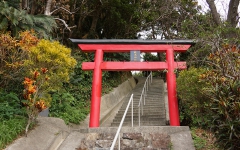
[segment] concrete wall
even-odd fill
[[[131,92],[134,87],[135,89],[136,83],[136,82],[134,78],[132,77],[130,78],[121,84],[117,87],[112,90],[109,94],[104,95],[101,97],[100,116],[100,126],[108,127],[113,119],[117,112],[121,106],[123,102],[125,96]],[[88,127],[89,123],[90,113],[82,123],[81,121],[81,126],[84,127]]]

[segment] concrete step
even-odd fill
[[[147,96],[145,96],[145,100],[150,100],[157,101],[158,99],[158,101],[162,99],[164,96],[165,95],[154,96],[156,97],[149,95]],[[134,95],[133,100],[134,101],[139,101],[141,97],[135,97]],[[127,97],[126,100],[128,98],[128,101],[130,97]],[[144,99],[144,96],[142,96],[142,99]]]
[[[157,100],[159,101],[149,101],[145,100],[145,105],[143,106],[151,106],[160,105],[164,105],[164,102]],[[139,101],[133,101],[133,105],[135,106],[139,104]],[[128,102],[127,103],[123,103],[123,106],[127,106]],[[142,103],[144,103],[144,100],[142,100]],[[129,105],[132,105],[132,101],[131,104]]]
[[[153,110],[141,111],[140,109],[140,113],[144,112],[142,113],[145,115],[150,115],[148,116],[152,115],[156,115],[154,114],[158,115],[165,114],[165,110],[162,109],[161,111],[157,111]],[[123,116],[124,112],[123,110],[122,112],[117,112],[119,113],[115,116],[121,115],[119,116]],[[133,115],[137,116],[135,115],[138,115],[139,111],[134,111],[133,110]],[[132,113],[130,110],[129,112],[127,112],[126,116],[131,115]]]
[[[141,119],[142,118],[147,118],[145,119],[150,118],[165,118],[165,114],[160,114],[162,115],[158,114],[154,114],[148,115],[150,114],[146,115],[142,115],[140,114]],[[115,116],[114,120],[121,120],[123,116],[119,115]],[[125,120],[131,119],[132,115],[130,114],[125,116]],[[133,118],[138,118],[140,116],[138,114],[134,115],[133,114]]]
[[[160,120],[151,121],[153,120],[149,121],[142,121],[141,119],[140,123],[140,126],[165,126],[166,124],[166,120],[164,119]],[[127,126],[131,127],[132,123],[130,122],[125,122],[124,121],[123,126]],[[113,127],[119,126],[120,123],[115,123],[115,122],[110,125]],[[133,123],[134,126],[139,126],[139,124],[138,120],[134,122]]]
[[[165,109],[165,108],[164,104],[154,104],[154,102],[151,106],[151,104],[145,104],[145,105],[140,103],[141,108],[142,106],[144,110],[145,108],[146,110],[151,109]],[[121,110],[125,111],[127,105],[124,105],[124,103],[120,109]],[[139,104],[135,104],[134,106],[133,104],[133,109],[138,110],[139,107],[138,106]],[[132,109],[132,105],[130,105],[129,108],[130,111]]]
[[[145,94],[145,99],[155,99],[153,100],[158,99],[160,99],[165,96],[162,94],[156,95],[152,95],[148,93],[147,94],[146,96]],[[141,96],[139,96],[133,95],[133,100],[140,100]],[[141,97],[144,98],[144,95]]]
[[[144,111],[140,110],[141,114],[142,112],[147,115],[156,114],[160,114],[165,113],[165,109],[162,109],[158,110],[142,110]],[[140,111],[136,110],[134,111],[133,112],[133,114],[138,114],[139,112]],[[119,111],[118,114],[122,114],[123,116],[124,112],[125,111]],[[132,113],[132,111],[128,111],[126,115],[131,114]]]
[[[141,123],[142,121],[145,122],[152,122],[165,120],[165,118],[164,117],[160,118],[162,117],[154,118],[149,118],[141,117],[140,119]],[[120,123],[122,118],[118,118],[120,119],[114,119],[112,123]],[[124,122],[127,122],[125,123],[130,122],[130,124],[132,120],[131,119],[131,118],[125,118]],[[133,118],[133,122],[138,122],[139,120],[139,119],[137,116]]]
[[[152,118],[165,118],[165,114],[157,115],[149,115],[145,116],[147,115],[142,115],[140,114],[141,117]],[[119,115],[115,116],[116,117],[112,120],[121,120],[123,116],[124,115]],[[126,119],[130,118],[131,120],[132,115],[130,114],[126,116],[125,115],[125,119]],[[134,115],[133,113],[133,118],[137,118],[140,116],[138,114]]]
[[[161,99],[165,98],[162,96],[158,96],[160,97],[145,97],[145,102],[153,103],[156,102],[154,103],[158,102],[156,103],[161,103],[165,102]],[[134,97],[133,102],[134,103],[139,103],[140,99],[140,98],[135,99]],[[129,102],[129,99],[125,99],[127,100],[123,103],[126,104]],[[142,97],[142,101],[144,101],[144,97]]]
[[[162,103],[161,105],[159,104],[155,104],[151,105],[149,104],[145,104],[145,105],[140,103],[140,105],[142,108],[146,110],[151,109],[165,109],[165,107]],[[122,111],[125,111],[127,105],[122,105],[123,106],[119,109]],[[133,109],[136,110],[140,109],[139,108],[138,106],[139,104],[135,104],[137,105],[133,105]],[[132,109],[132,105],[130,105],[129,108],[130,111]]]
[[[128,111],[126,115],[131,115],[132,112],[134,115],[138,115],[139,111],[140,111],[141,114],[142,112],[147,115],[153,115],[151,114],[155,115],[154,114],[160,115],[161,114],[165,114],[165,109],[161,109],[157,110],[138,110]],[[121,116],[123,115],[125,111],[120,111],[115,115],[116,117],[119,113]]]
[[[141,102],[140,102],[140,106],[144,108],[148,108],[161,107],[165,107],[164,103],[162,101],[161,103],[157,102],[152,103],[150,102],[146,102],[146,100],[144,105],[144,101],[143,101]],[[139,103],[139,102],[137,103],[133,103],[133,107],[134,109],[138,109]],[[121,109],[124,109],[125,111],[127,104],[122,104]],[[132,102],[129,106],[129,110],[132,106]]]
[[[147,110],[145,111],[150,110],[157,110],[157,111],[165,109],[165,106],[161,105],[163,106],[159,105],[160,106],[156,105],[155,106],[147,105],[149,106],[144,105],[143,108],[143,110]],[[126,107],[121,107],[123,108],[120,108],[119,112],[125,112]],[[135,111],[138,111],[139,107],[133,107],[134,112]],[[131,109],[131,106],[129,106],[129,110],[127,111],[131,111],[132,107]]]
[[[153,120],[165,119],[165,116],[151,116],[153,117],[150,116],[146,117],[142,116],[141,115],[140,120],[144,119],[145,120],[152,120],[155,121]],[[116,117],[112,122],[120,122],[122,120],[122,116],[118,116],[120,117]],[[130,116],[126,118],[125,117],[125,122],[131,122],[131,117]],[[133,120],[137,120],[138,121],[139,120],[139,116],[133,116]]]
[[[151,109],[146,108],[140,109],[136,108],[135,110],[134,108],[132,112],[131,107],[127,112],[127,114],[129,114],[133,112],[134,113],[138,113],[139,111],[143,112],[147,114],[160,114],[165,112],[165,108],[163,107],[155,107]],[[120,114],[124,114],[125,110],[123,109],[121,109],[117,112]]]

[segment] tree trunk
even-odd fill
[[[216,0],[206,0],[206,1],[208,4],[211,11],[211,12],[213,19],[213,21],[217,24],[215,25],[220,25],[221,23],[220,16],[217,11],[216,6],[214,2]]]
[[[46,8],[44,14],[48,16],[52,15],[51,14],[50,9],[51,11],[51,8],[52,0],[47,0],[47,3]]]
[[[236,27],[239,20],[238,12],[238,8],[240,0],[230,0],[229,5],[228,13],[227,17],[227,21],[231,27],[235,28]]]
[[[30,14],[34,15],[36,12],[37,3],[36,0],[32,1],[30,12]]]
[[[22,0],[20,0],[19,3],[19,9],[22,10],[23,9],[22,2],[23,4]]]
[[[29,0],[24,0],[24,5],[23,9],[24,9],[28,10],[29,6]]]
[[[101,12],[102,10],[102,8],[101,3],[97,3],[95,6],[95,11],[93,13],[91,26],[89,32],[82,37],[84,39],[97,39],[99,38],[96,32],[97,23]]]

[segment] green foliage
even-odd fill
[[[50,116],[58,117],[64,120],[66,124],[71,123],[79,124],[85,117],[86,117],[89,112],[89,108],[86,106],[88,106],[86,102],[80,102],[75,99],[70,93],[64,93],[60,92],[62,93],[54,93],[52,96],[52,100],[50,110]]]
[[[214,135],[208,130],[204,130],[200,128],[194,127],[189,130],[191,130],[191,134],[193,139],[194,146],[196,150],[220,150],[222,149],[217,146],[219,145],[216,145]]]
[[[206,143],[206,140],[203,139],[196,134],[196,129],[192,129],[191,131],[192,139],[193,137],[194,147],[197,149],[195,150],[199,150],[205,147]]]
[[[183,32],[184,36],[189,39],[196,39],[197,36],[197,40],[195,45],[187,51],[189,52],[180,54],[181,55],[185,55],[185,61],[187,57],[187,59],[188,65],[197,67],[202,66],[207,66],[207,62],[209,54],[220,49],[222,44],[226,43],[234,45],[238,45],[240,41],[240,32],[239,28],[232,28],[226,23],[219,26],[214,25],[214,21],[213,23],[210,14],[200,14],[195,16],[195,20],[190,20],[186,21],[182,24]]]
[[[238,141],[240,140],[240,125],[239,127],[240,121],[240,60],[240,50],[235,46],[224,45],[222,48],[215,52],[210,54],[208,58],[209,71],[201,75],[201,80],[208,83],[208,86],[203,89],[204,94],[208,97],[210,102],[208,106],[212,112],[212,120],[211,124],[212,128],[215,132],[215,135],[220,145],[227,149],[240,149],[240,145]]]
[[[85,62],[92,61],[93,57],[93,56],[87,53],[82,53],[82,52],[78,50],[74,52],[74,57],[77,61],[77,65],[76,65],[69,81],[71,82],[67,83],[64,83],[64,88],[69,94],[70,92],[72,96],[79,101],[83,101],[85,102],[90,101],[92,78],[92,71],[83,71],[81,65],[82,67],[82,62]]]
[[[104,61],[129,61],[130,59],[130,53],[105,53],[104,56]]]
[[[145,7],[145,11],[143,11],[143,15],[144,15],[146,19],[143,22],[142,26],[144,30],[149,31],[148,34],[148,38],[151,39],[155,39],[159,38],[164,39],[180,39],[184,37],[184,34],[182,34],[182,24],[186,21],[193,19],[193,16],[196,16],[197,13],[199,13],[199,8],[197,4],[196,0],[189,0],[173,1],[169,1],[159,0],[157,1],[152,1],[146,2],[145,1],[144,6],[146,6],[146,3],[148,7]]]
[[[199,77],[201,74],[206,72],[206,69],[200,68],[193,68],[193,67],[186,70],[181,71],[177,79],[177,89],[178,95],[180,99],[180,103],[181,117],[182,123],[205,127],[208,125],[209,117],[210,114],[207,113],[209,113],[208,108],[207,110],[205,106],[209,103],[207,97],[202,94],[201,89],[202,89],[208,86],[205,82],[201,82],[199,81]]]
[[[99,22],[98,27],[100,27],[104,31],[101,36],[101,30],[98,31],[99,37],[112,38],[126,38],[131,39],[136,38],[136,33],[140,31],[139,25],[141,24],[141,20],[142,16],[138,14],[141,8],[140,3],[141,2],[131,2],[128,0],[120,0],[122,1],[116,0],[109,0],[108,2],[104,3],[103,4],[103,8],[101,11],[102,16],[105,16],[100,18],[99,17]],[[121,30],[118,29],[122,28],[121,29]]]
[[[8,144],[15,140],[20,134],[22,134],[25,128],[27,121],[27,119],[23,117],[17,116],[19,117],[14,117],[10,119],[0,119],[0,149],[4,149],[7,145]]]
[[[12,93],[7,93],[2,90],[0,90],[0,119],[9,119],[13,118],[17,115],[23,115],[25,110],[21,109],[21,103],[19,99],[17,94],[10,92]]]
[[[44,15],[31,15],[29,14],[24,10],[19,9],[9,6],[9,4],[7,1],[1,1],[0,4],[0,20],[2,20],[0,23],[0,31],[11,31],[14,36],[17,36],[20,31],[30,30],[32,29],[36,31],[38,33],[39,37],[45,38],[49,38],[53,29],[56,28],[56,23],[54,19],[52,17]],[[14,4],[12,3],[10,3],[10,4]]]
[[[113,88],[118,86],[120,84],[127,80],[127,79],[131,77],[131,73],[129,72],[124,72],[118,71],[120,72],[103,72],[102,87],[102,94],[106,94],[110,92]]]
[[[26,122],[27,118],[23,116],[27,113],[21,107],[21,103],[19,99],[17,94],[11,92],[11,93],[4,92],[3,90],[0,90],[0,136],[0,149],[4,149],[6,145],[10,143],[17,138],[19,134],[23,132],[26,125]]]
[[[143,57],[144,61],[159,61],[159,59],[157,55],[154,55],[150,53],[145,53],[145,55]]]

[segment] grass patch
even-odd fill
[[[222,150],[215,144],[216,140],[213,134],[209,131],[199,128],[191,128],[191,132],[194,144],[194,146],[196,149],[197,150]]]
[[[9,119],[0,119],[0,149],[3,149],[9,144],[16,139],[21,135],[24,134],[25,129],[27,122],[27,118],[18,116],[20,117],[16,117]]]

